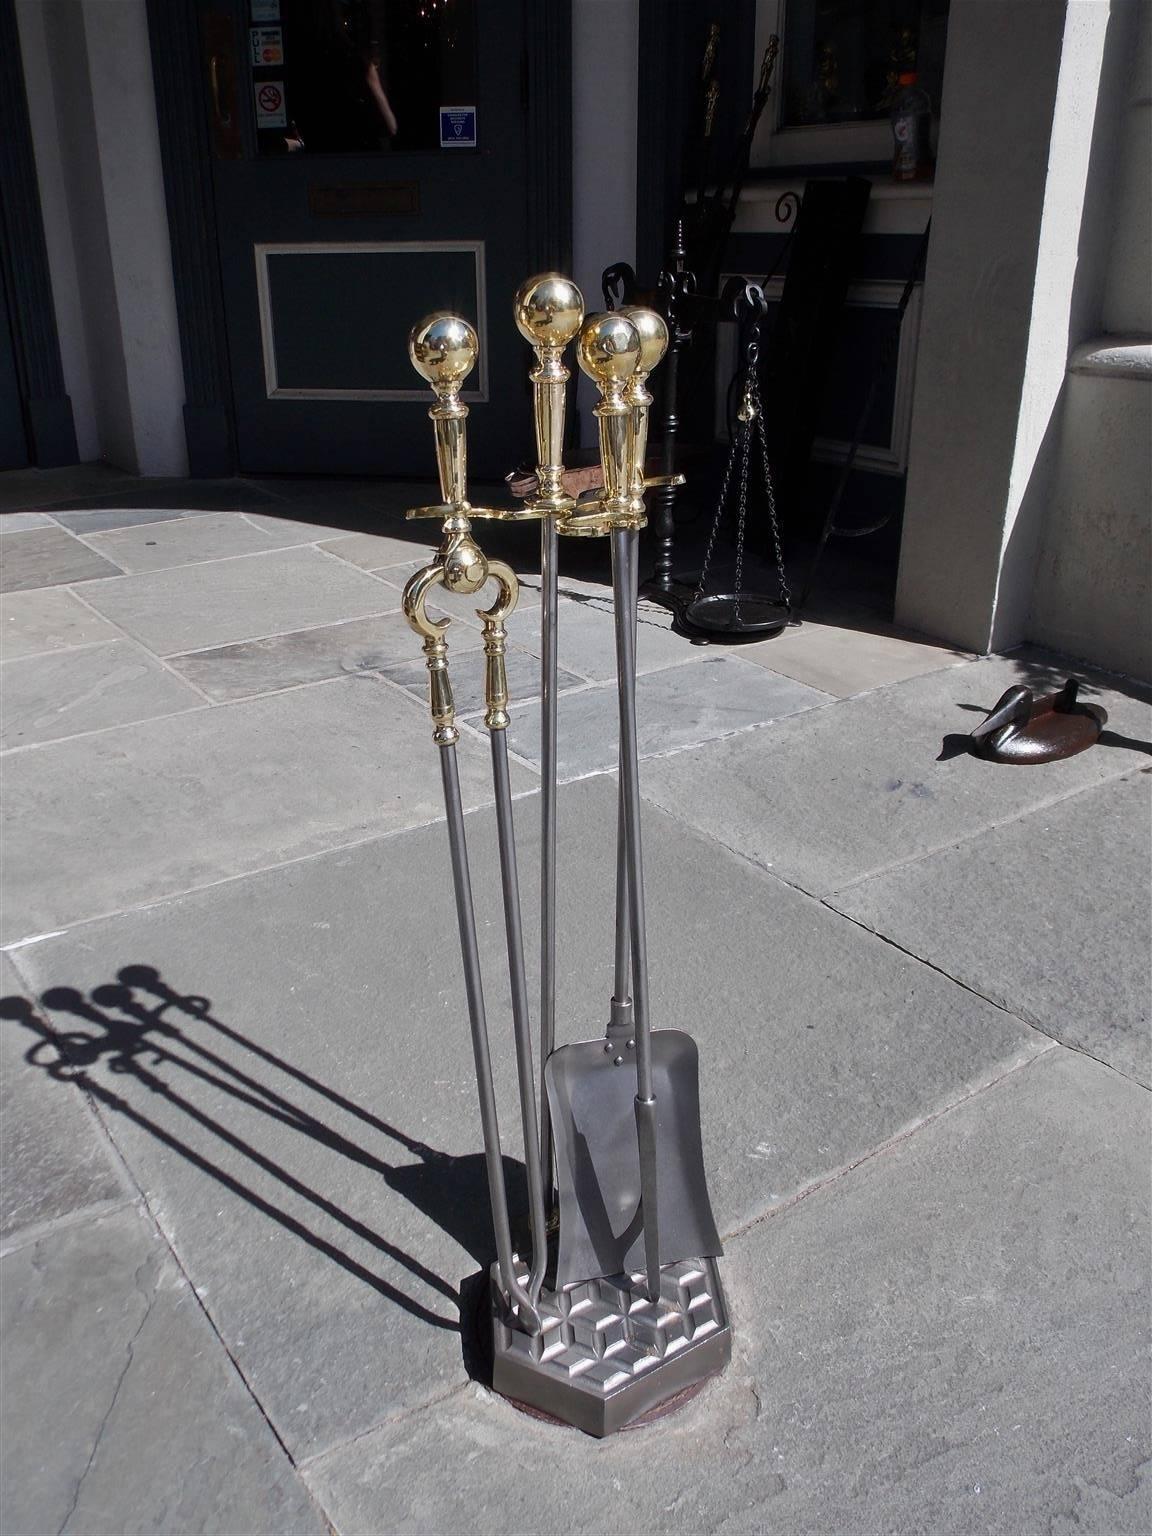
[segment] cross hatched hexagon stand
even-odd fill
[[[634,1423],[686,1389],[699,1385],[726,1365],[731,1356],[731,1330],[715,1260],[701,1258],[662,1267],[659,1299],[649,1300],[642,1274],[597,1278],[541,1293],[542,1331],[532,1336],[516,1327],[514,1314],[502,1300],[498,1271],[492,1270],[492,1297],[495,1316],[493,1389],[515,1403],[602,1437]]]

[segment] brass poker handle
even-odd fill
[[[405,585],[402,602],[404,615],[410,627],[421,637],[429,676],[429,700],[434,729],[432,737],[438,746],[453,746],[460,736],[455,723],[455,708],[448,668],[448,648],[446,634],[451,619],[434,620],[429,618],[426,609],[427,599],[431,592],[445,581],[445,568],[439,555],[436,560],[413,575]]]
[[[560,524],[560,531],[573,535],[596,536],[610,531],[614,527],[642,528],[646,522],[643,494],[649,482],[644,478],[649,412],[653,398],[647,387],[648,376],[664,357],[669,340],[666,321],[654,310],[629,305],[608,314],[590,317],[581,333],[579,357],[581,367],[600,386],[602,398],[594,413],[600,422],[604,495],[586,510],[573,512]],[[623,322],[626,328],[616,332],[608,323]]]
[[[478,361],[479,345],[475,329],[463,317],[439,310],[425,317],[410,333],[408,345],[410,359],[417,372],[430,383],[436,398],[428,413],[434,425],[437,460],[442,502],[437,505],[408,509],[407,518],[472,519],[503,519],[509,514],[497,509],[472,507],[467,499],[467,448],[466,423],[470,408],[460,399],[461,386]]]
[[[563,351],[578,333],[584,317],[584,303],[579,288],[560,273],[548,272],[529,279],[517,291],[514,307],[514,319],[522,336],[532,345],[537,362],[529,377],[532,383],[537,457],[537,490],[527,505],[538,515],[562,515],[574,505],[574,499],[562,485],[566,386],[571,374],[563,362]]]

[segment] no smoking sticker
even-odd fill
[[[254,86],[255,97],[257,128],[261,130],[287,127],[287,120],[285,107],[284,86],[282,81],[261,81]]]

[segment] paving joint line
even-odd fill
[[[58,1216],[13,1230],[0,1244],[0,1261],[41,1242],[127,1209],[137,1209],[139,1202],[135,1193],[126,1193],[122,1198],[94,1202]],[[101,1124],[98,1133],[102,1141],[106,1134]]]
[[[1018,1074],[1027,1070],[1062,1047],[1056,1042],[1051,1042],[1024,1060],[1012,1065],[991,1080],[978,1085],[867,1150],[858,1157],[807,1185],[784,1200],[723,1235],[723,1242],[736,1241],[758,1226],[785,1214],[813,1195],[841,1182],[859,1168],[893,1150],[930,1126],[986,1093],[996,1089]]]
[[[96,617],[120,631],[121,636],[156,660],[163,669],[183,683],[190,687],[208,703],[214,702],[201,689],[184,678],[168,663],[167,659],[154,651],[135,636],[131,634],[122,626],[102,613],[78,591],[73,586],[68,589],[71,596]],[[75,734],[81,735],[89,733],[80,732]]]
[[[318,547],[316,541],[303,539],[293,543],[271,543],[266,547],[191,560],[182,560],[171,564],[131,571],[120,568],[117,577],[95,578],[90,579],[117,579],[121,576],[142,578],[174,571],[183,571],[194,567],[257,558],[272,554],[310,547]],[[182,518],[166,519],[167,523],[181,524],[195,521],[201,518],[222,516],[243,517],[244,513],[237,509],[223,509],[200,511],[188,510],[188,515]],[[115,564],[117,563],[98,546],[93,546],[89,540],[99,535],[93,533],[85,538],[79,535],[72,535],[90,551]],[[128,531],[132,528],[158,526],[157,525],[128,525],[123,529],[109,529],[100,531],[108,534]],[[271,539],[275,536],[251,523],[255,531]]]
[[[211,645],[197,647],[166,653],[150,652],[160,659],[176,660],[188,656],[203,655],[237,646],[251,644],[266,640],[278,639],[298,634],[303,634],[378,617],[388,617],[400,611],[399,593],[393,607],[383,610],[376,610],[315,624],[245,636],[232,640],[218,641]],[[340,562],[346,566],[348,562]]]
[[[47,656],[56,656],[70,654],[77,651],[90,650],[115,643],[126,636],[115,635],[97,640],[49,648],[48,650],[32,652],[22,656],[0,657],[0,668],[24,661],[41,660]]]
[[[407,1421],[463,1393],[471,1386],[476,1384],[472,1378],[466,1378],[445,1391],[422,1402],[401,1410],[359,1431],[347,1438],[309,1456],[294,1464],[303,1477],[315,1466],[329,1457],[340,1453],[364,1439],[387,1427]]]
[[[119,564],[97,544],[93,544],[91,540],[106,534],[127,532],[139,528],[158,527],[161,523],[194,521],[200,518],[221,515],[219,511],[191,509],[179,509],[185,513],[183,517],[159,519],[151,523],[129,523],[117,528],[93,530],[87,534],[64,527],[75,538],[89,550],[114,564]],[[121,568],[121,575],[137,575],[148,574],[143,571],[131,572]],[[182,562],[186,564],[207,562]],[[170,568],[182,568],[178,566]]]
[[[137,1267],[133,1276],[133,1289],[141,1295],[144,1302],[144,1313],[125,1348],[126,1358],[117,1378],[111,1397],[92,1438],[92,1443],[85,1465],[76,1481],[68,1511],[57,1529],[56,1536],[62,1536],[76,1511],[84,1484],[92,1468],[107,1427],[118,1402],[122,1388],[135,1359],[135,1347],[150,1318],[157,1299],[157,1287],[154,1283],[150,1292],[143,1292],[139,1278],[149,1262],[146,1257]]]
[[[1046,1039],[1064,1045],[1063,1041],[1058,1042],[1042,1027],[1026,1014],[985,994],[979,990],[863,922],[833,906],[825,896],[814,893],[797,884],[742,849],[738,849],[711,833],[696,826],[685,818],[668,810],[657,801],[649,799],[648,803],[675,822],[693,833],[722,848],[732,856],[796,894],[855,927],[983,1002]]]
[[[5,757],[56,746],[89,737],[115,731],[132,729],[203,712],[245,706],[255,701],[344,682],[350,679],[384,677],[377,669],[359,669],[351,672],[340,672],[328,677],[310,679],[234,698],[214,699],[195,689],[204,702],[194,702],[187,707],[135,720],[108,724],[41,741],[18,744],[0,751]],[[172,675],[182,682],[187,682],[180,673],[173,671]],[[134,645],[141,646],[140,642],[133,641]],[[150,654],[146,647],[140,647]]]
[[[84,1089],[86,1099],[90,1099],[92,1112],[100,1126],[129,1187],[135,1191],[135,1197],[125,1203],[139,1206],[161,1241],[181,1276],[196,1307],[204,1318],[245,1391],[302,1485],[308,1498],[329,1525],[327,1514],[301,1476],[299,1466],[211,1315],[175,1245],[154,1211],[147,1193],[136,1177],[114,1134],[112,1124],[104,1119],[98,1105]],[[59,1033],[46,1018],[45,1022],[54,1039],[59,1039]]]
[[[1082,795],[1098,790],[1144,770],[1134,766],[1121,767],[1094,783],[1076,786],[1050,798],[1024,808],[933,846],[870,869],[820,895],[822,901],[839,896],[869,881],[904,869],[924,860],[962,847],[984,835],[1026,820],[1032,816],[1050,810]]]
[[[908,948],[895,939],[851,914],[843,912],[832,906],[823,898],[819,898],[820,904],[889,947],[922,965],[974,997],[1007,1014],[1051,1042],[1114,1072],[1125,1080],[1152,1093],[1148,1084],[1091,1051],[1086,1047],[1053,1034],[1048,1026],[1024,1006],[1011,1006],[993,997],[936,963]]]
[[[61,929],[14,939],[0,945],[0,952],[11,957],[20,950],[70,934],[93,924],[157,909],[175,901],[242,880],[255,878],[313,860],[402,837],[410,833],[444,824],[445,816],[437,815],[423,821],[370,834],[364,837],[336,844],[248,870],[234,872],[203,883],[181,888],[148,900],[90,915],[66,923]],[[513,793],[513,802],[529,799],[541,792],[537,784]],[[493,802],[485,800],[465,810],[465,816],[473,816],[489,810]]]

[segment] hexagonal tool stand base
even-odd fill
[[[688,1260],[663,1268],[660,1302],[649,1302],[642,1275],[599,1278],[541,1294],[544,1331],[533,1338],[511,1323],[498,1288],[495,1267],[492,1273],[494,1354],[493,1387],[500,1395],[564,1421],[598,1438],[628,1425],[726,1366],[731,1356],[731,1330],[715,1260]]]

